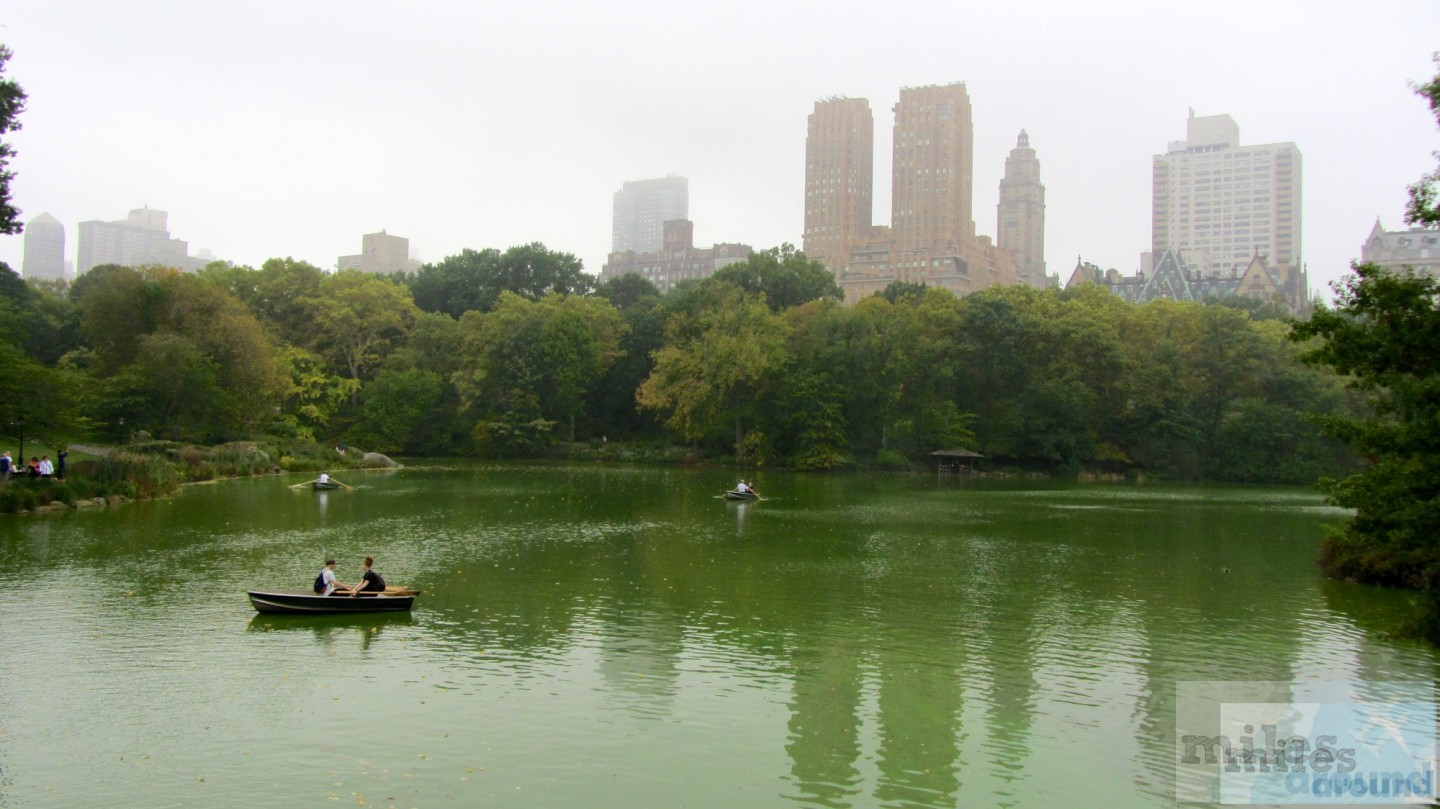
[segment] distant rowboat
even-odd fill
[[[728,490],[724,493],[725,499],[736,500],[760,500],[759,495],[752,491],[747,491],[743,492],[736,490]]]
[[[317,480],[312,483],[314,490],[334,490],[342,488],[341,484],[331,481],[319,481]]]

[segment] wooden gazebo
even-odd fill
[[[970,450],[957,448],[932,451],[931,455],[937,458],[937,474],[972,474],[975,460],[985,456]]]

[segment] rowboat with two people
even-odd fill
[[[374,558],[367,555],[362,562],[363,578],[352,586],[339,581],[334,572],[336,561],[333,557],[326,559],[324,567],[314,581],[311,592],[284,592],[250,591],[248,595],[254,609],[263,614],[322,614],[380,612],[397,612],[410,610],[419,591],[410,588],[389,586],[373,568]]]
[[[401,612],[410,611],[420,591],[407,588],[387,587],[384,592],[336,593],[329,596],[297,591],[284,592],[248,591],[248,597],[253,607],[261,614],[313,615],[324,614],[348,614],[382,612]]]
[[[757,501],[761,499],[759,493],[750,484],[743,480],[741,480],[734,489],[728,490],[724,493],[724,497],[730,500]]]

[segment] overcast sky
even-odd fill
[[[429,263],[468,248],[503,248],[532,241],[575,254],[597,273],[609,249],[612,195],[624,181],[676,174],[688,177],[696,243],[742,242],[761,249],[802,240],[806,119],[817,99],[835,95],[867,98],[875,117],[875,224],[889,224],[892,108],[900,87],[966,81],[974,109],[974,206],[979,234],[995,235],[998,182],[1019,130],[1027,129],[1047,186],[1046,261],[1067,280],[1078,258],[1133,273],[1150,240],[1151,157],[1185,136],[1186,115],[1231,114],[1245,144],[1294,141],[1303,154],[1303,254],[1317,291],[1347,270],[1378,215],[1389,229],[1401,228],[1406,186],[1435,166],[1440,135],[1426,105],[1409,87],[1436,74],[1431,54],[1440,47],[1440,2],[1160,2],[725,2],[304,2],[49,2],[0,0],[0,40],[15,52],[7,71],[31,97],[14,144],[12,193],[25,222],[46,211],[66,225],[67,258],[74,260],[78,221],[117,220],[143,205],[168,211],[171,235],[241,265],[289,255],[327,268],[360,249],[361,234],[382,230],[410,238],[413,257]],[[24,237],[0,235],[0,259],[20,270]]]

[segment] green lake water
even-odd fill
[[[1305,489],[976,481],[928,476],[755,475],[764,502],[734,503],[716,497],[736,479],[732,472],[591,466],[455,465],[343,476],[355,491],[290,490],[296,475],[191,486],[170,500],[43,516],[0,518],[0,807],[503,806],[531,807],[1058,806],[1153,807],[1172,806],[1176,682],[1184,680],[1435,680],[1438,656],[1427,646],[1387,638],[1405,608],[1405,595],[1324,581],[1313,564],[1322,525],[1343,516]],[[367,553],[388,581],[423,589],[411,615],[289,618],[256,615],[246,589],[306,590],[329,555],[342,581],[354,581]]]

